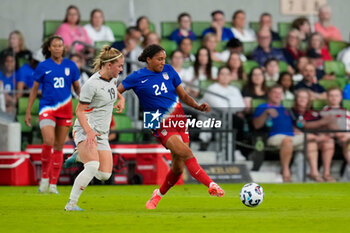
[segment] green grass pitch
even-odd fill
[[[187,185],[177,186],[171,189],[155,210],[145,210],[145,204],[156,186],[89,186],[84,192],[80,199],[79,206],[86,210],[82,212],[67,212],[63,210],[68,198],[72,186],[59,186],[60,195],[39,194],[36,187],[0,187],[0,232],[33,232],[37,233],[46,232],[62,232],[66,233],[83,232],[97,232],[101,233],[110,232],[151,232],[155,233],[182,232],[218,232],[222,233],[231,232],[295,232],[318,232],[349,232],[350,220],[350,183],[319,184],[313,183],[306,184],[261,184],[265,192],[265,200],[261,205],[255,208],[250,208],[243,205],[239,198],[239,193],[243,184],[226,184],[222,185],[226,192],[224,198],[210,197],[204,185]]]

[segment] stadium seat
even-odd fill
[[[126,26],[124,22],[120,21],[105,21],[105,25],[110,27],[113,32],[114,36],[117,41],[120,40],[124,39],[124,37],[126,33]]]
[[[161,39],[161,45],[165,50],[169,57],[171,53],[177,49],[177,45],[175,41],[170,40],[166,39]]]
[[[350,100],[343,100],[342,103],[343,108],[344,108],[349,111],[350,111]]]
[[[155,24],[154,23],[149,21],[149,28],[151,32],[155,32]]]
[[[169,39],[169,37],[173,31],[179,27],[177,22],[173,21],[167,21],[165,22],[161,22],[161,38],[164,39]]]
[[[279,35],[283,38],[285,38],[286,37],[288,33],[291,28],[291,23],[289,22],[279,22],[278,25],[278,29]]]
[[[201,89],[205,89],[206,90],[210,85],[214,83],[214,81],[212,80],[202,80],[201,82],[200,80],[200,85],[199,85]]]
[[[307,45],[308,47],[307,42],[308,41],[301,41],[300,45],[300,49],[305,52],[307,49]]]
[[[131,119],[127,116],[122,114],[118,114],[113,116],[116,127],[115,129],[117,130],[132,129],[132,123]],[[129,142],[129,143],[134,141],[134,138],[132,133],[121,133],[120,132],[118,141],[121,142]]]
[[[47,38],[55,33],[60,25],[62,24],[62,20],[44,20],[43,24],[44,28],[43,33],[43,40],[46,40]]]
[[[348,78],[346,77],[336,77],[336,79],[341,89],[345,89],[344,88],[348,83]]]
[[[247,61],[243,63],[243,68],[244,72],[248,75],[253,68],[258,67],[259,67],[259,64],[255,61],[251,60],[247,60]]]
[[[191,52],[194,54],[196,54],[198,50],[202,45],[202,41],[200,40],[196,40],[192,41],[192,48]]]
[[[192,24],[192,30],[198,38],[201,38],[202,37],[202,33],[206,28],[210,27],[211,23],[212,22],[205,22],[193,21]]]
[[[286,99],[282,101],[282,104],[284,107],[289,109],[293,107],[294,102],[295,101],[290,99]]]
[[[0,39],[0,51],[1,51],[7,47],[8,45],[8,39]]]
[[[112,43],[108,41],[96,41],[95,43],[95,47],[99,49],[102,49],[105,45],[109,45]]]
[[[343,41],[329,41],[328,45],[330,54],[331,54],[334,59],[336,59],[338,54],[340,51],[350,45],[347,42]]]
[[[212,66],[219,68],[226,65],[224,64],[226,63],[219,61],[213,61],[212,64]]]
[[[266,80],[265,82],[267,87],[271,87],[275,85],[276,83],[276,81],[270,80]]]
[[[287,63],[283,61],[279,61],[278,63],[280,71],[280,72],[284,72],[288,71],[288,64]]]
[[[339,77],[343,77],[347,75],[346,74],[345,66],[342,62],[338,61],[325,61],[324,64],[324,69],[327,74],[333,73],[337,76]]]
[[[276,48],[280,48],[279,49],[284,47],[284,45],[283,41],[272,41],[271,44],[272,42],[272,47]]]
[[[251,107],[254,109],[258,107],[258,106],[267,102],[265,99],[261,99],[255,98],[255,99],[253,98],[251,102]]]
[[[242,42],[243,46],[243,53],[247,56],[249,56],[254,50],[258,45],[258,42],[254,41],[250,42]]]
[[[337,80],[319,80],[319,84],[327,90],[334,87],[341,88],[341,86],[338,82]]]
[[[28,105],[29,98],[27,97],[20,97],[18,101],[18,110],[17,114],[20,115],[25,115],[26,111],[26,109]],[[31,110],[31,114],[33,115],[37,115],[39,111],[39,100],[37,97],[34,102]]]
[[[319,111],[322,110],[323,107],[327,105],[327,100],[321,99],[317,100],[313,100],[312,102],[312,106],[315,111]]]
[[[32,122],[30,127],[25,124],[25,115],[17,115],[17,121],[20,123],[21,127],[21,132],[23,133],[27,133],[32,131],[33,129],[33,127],[37,127],[39,123],[39,116],[32,115]]]
[[[249,28],[255,31],[256,33],[260,28],[260,24],[261,23],[257,22],[252,21],[254,22],[249,22]]]
[[[225,50],[226,48],[227,41],[219,41],[221,42],[217,43],[216,50],[219,52],[221,52]]]
[[[76,109],[79,102],[79,99],[77,98],[72,98],[72,103],[73,111],[73,115],[75,115]]]
[[[236,81],[231,81],[229,85],[236,87],[240,90],[242,90],[243,86],[244,86],[245,82],[244,80],[234,80]]]

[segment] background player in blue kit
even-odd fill
[[[72,106],[71,88],[73,84],[75,92],[79,95],[80,91],[79,78],[80,76],[79,71],[75,63],[63,57],[64,51],[63,39],[58,36],[51,36],[42,46],[42,52],[47,60],[40,63],[37,67],[34,74],[34,83],[30,93],[28,105],[26,111],[25,122],[29,127],[31,124],[31,109],[38,92],[40,84],[42,85],[42,95],[39,106],[39,123],[43,139],[42,152],[41,156],[42,160],[42,177],[39,189],[40,192],[46,192],[50,186],[49,193],[58,193],[56,186],[63,160],[63,148],[64,142],[68,134],[69,128],[72,124],[73,113]]]
[[[222,197],[225,192],[215,183],[211,179],[200,166],[189,147],[189,138],[187,128],[179,125],[169,128],[164,127],[170,122],[186,122],[187,120],[179,100],[196,109],[202,111],[210,111],[209,105],[205,103],[200,105],[191,97],[185,92],[181,84],[181,79],[175,70],[169,65],[165,64],[166,55],[165,51],[161,46],[153,44],[145,48],[143,52],[137,59],[142,62],[147,62],[147,67],[139,70],[127,77],[118,87],[118,92],[122,93],[126,90],[132,89],[138,97],[144,112],[153,112],[155,117],[167,122],[159,128],[153,130],[154,136],[167,148],[172,152],[172,165],[163,183],[159,189],[154,190],[152,197],[146,204],[146,209],[155,209],[158,203],[162,197],[180,178],[185,165],[191,175],[200,182],[208,187],[210,195]]]

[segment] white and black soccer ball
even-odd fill
[[[255,207],[259,205],[263,202],[264,198],[264,193],[263,188],[259,185],[255,183],[248,183],[243,186],[240,192],[240,198],[243,204],[249,207]]]

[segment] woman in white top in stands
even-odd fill
[[[245,12],[242,10],[238,10],[234,12],[232,19],[232,25],[233,27],[231,29],[235,37],[236,38],[243,42],[247,42],[256,41],[256,36],[254,31],[250,29],[244,29],[245,23]]]
[[[111,42],[115,41],[114,35],[110,27],[104,25],[104,15],[101,9],[95,9],[91,11],[90,18],[90,24],[85,25],[84,28],[89,36],[93,43],[95,43],[99,41],[107,41]]]

